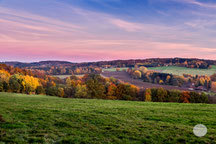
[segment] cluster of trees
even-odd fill
[[[85,67],[69,66],[51,66],[53,67],[45,68],[41,68],[46,74],[53,75],[72,75],[77,74],[75,75],[82,74],[98,73],[100,73],[102,72],[102,69],[101,68],[89,66],[90,67]]]
[[[191,68],[195,68],[206,69],[211,68],[211,65],[205,61],[198,60],[194,60],[190,61],[185,60],[185,61],[181,63],[177,63],[174,65],[185,67]]]
[[[65,85],[59,85],[48,88],[46,92],[47,95],[56,96],[67,98],[94,98],[98,99],[121,100],[132,100],[141,101],[164,102],[171,102],[192,103],[208,103],[208,97],[206,94],[202,93],[201,94],[196,92],[183,92],[176,90],[166,90],[162,88],[145,89],[140,89],[137,87],[133,85],[125,83],[121,83],[121,82],[113,78],[104,78],[99,75],[95,74],[86,74],[83,78],[79,78],[75,76],[72,76],[66,79],[65,80]]]
[[[14,68],[9,68],[4,66],[4,70],[2,66],[0,69],[0,92],[12,92],[16,93],[37,94],[44,94],[52,96],[57,96],[67,98],[95,98],[99,99],[122,100],[135,100],[142,101],[165,102],[171,102],[200,103],[204,103],[208,102],[208,97],[204,93],[200,94],[195,92],[184,92],[172,90],[169,91],[162,88],[154,89],[140,89],[133,85],[121,82],[113,78],[104,78],[97,74],[87,74],[81,78],[74,76],[69,77],[63,80],[58,79],[38,72],[33,71],[29,72],[25,72],[21,69],[17,69],[17,72],[14,72]],[[137,77],[142,77],[142,74],[148,73],[148,69],[144,67],[140,67],[136,74]],[[168,78],[168,74],[165,79],[172,79],[172,77]],[[37,74],[37,77],[33,76]],[[214,78],[216,76],[211,76]]]
[[[171,102],[188,103],[207,103],[209,102],[208,97],[205,93],[190,92],[184,91],[183,92],[176,90],[166,90],[162,88],[154,88],[150,89],[146,89],[144,92],[143,96],[144,96],[142,100],[145,101],[162,102]]]
[[[64,85],[60,84],[60,85],[53,86],[47,89],[46,92],[47,95],[64,97],[67,98],[90,98],[107,99],[132,100],[136,100],[139,90],[136,86],[128,84],[121,83],[117,80],[113,78],[104,78],[97,74],[86,74],[84,77],[80,78],[73,76],[67,78]]]
[[[123,100],[138,100],[142,101],[165,102],[173,102],[196,103],[208,103],[208,97],[204,93],[200,94],[195,92],[182,92],[175,90],[171,90],[169,91],[162,88],[141,90],[133,85],[122,83],[117,80],[113,78],[104,78],[99,75],[95,74],[86,74],[83,78],[79,78],[75,76],[72,76],[68,78],[62,83],[57,84],[48,82],[46,86],[41,83],[40,79],[36,78],[32,76],[20,74],[15,74],[11,75],[6,70],[0,70],[0,91],[6,91],[18,93],[24,93],[29,94],[33,93],[38,94],[47,94],[47,95],[63,97],[68,98],[95,98],[100,99]]]
[[[210,77],[205,75],[201,76],[198,75],[194,76],[188,74],[184,74],[181,76],[174,75],[166,73],[162,73],[154,71],[147,71],[149,70],[145,67],[141,66],[142,67],[137,67],[133,69],[132,68],[128,68],[127,71],[133,78],[138,79],[142,79],[143,81],[153,83],[165,85],[172,85],[182,87],[180,86],[185,86],[193,88],[199,90],[216,90],[216,74],[215,74]]]
[[[63,84],[63,81],[59,78],[53,77],[40,72],[41,71],[35,70],[27,70],[23,69],[15,68],[11,66],[8,66],[4,64],[0,64],[0,92],[14,92],[19,93],[36,94],[45,94],[45,89],[51,86],[55,86],[57,82],[57,84]]]
[[[191,83],[196,87],[202,86],[206,88],[207,89],[211,89],[212,85],[213,85],[215,84],[211,82],[214,82],[210,79],[212,78],[206,75],[199,76],[199,75],[194,76],[186,74],[183,74],[184,78],[186,79],[188,83]]]
[[[133,69],[132,68],[128,68],[127,71],[133,78],[138,79],[142,79],[143,81],[157,84],[163,84],[167,85],[182,86],[185,82],[186,84],[186,81],[184,77],[182,76],[176,76],[171,74],[163,73],[152,71],[147,71],[149,70],[145,67],[141,66],[141,67]]]
[[[0,91],[10,92],[21,93],[28,93],[26,94],[35,93],[36,91],[36,89],[42,84],[39,81],[39,79],[32,76],[20,74],[16,74],[10,75],[11,74],[4,70],[0,70]]]

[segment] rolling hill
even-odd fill
[[[2,117],[0,124],[0,142],[11,143],[96,143],[117,143],[131,144],[156,143],[214,143],[216,140],[215,134],[216,124],[215,114],[216,116],[216,105],[200,104],[161,103],[136,102],[132,101],[115,101],[107,100],[85,99],[66,99],[55,97],[17,94],[7,93],[0,93],[0,114]],[[205,125],[208,129],[207,135],[201,138],[196,137],[193,133],[193,128],[195,125],[200,123]]]

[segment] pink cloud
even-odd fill
[[[27,61],[55,59],[55,60],[86,61],[122,59],[139,58],[162,57],[189,57],[210,58],[215,59],[216,51],[215,49],[203,46],[203,47],[192,41],[188,44],[185,42],[180,43],[174,42],[178,40],[183,41],[192,38],[196,38],[196,34],[185,31],[178,27],[169,27],[161,25],[151,24],[144,24],[131,22],[102,14],[88,12],[84,10],[76,9],[75,12],[78,16],[84,19],[81,25],[75,24],[71,22],[66,22],[33,14],[28,13],[21,11],[17,11],[0,7],[0,14],[6,14],[4,15],[0,15],[0,45],[1,57],[0,61],[9,60],[20,60]],[[116,32],[116,28],[123,30],[123,32]],[[171,42],[167,42],[168,39]]]
[[[129,22],[123,20],[117,19],[110,19],[110,23],[126,31],[131,32],[136,32],[142,30],[143,30],[143,26],[141,24]]]

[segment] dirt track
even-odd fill
[[[106,71],[102,73],[102,76],[107,77],[113,77],[122,81],[125,82],[132,84],[141,88],[145,88],[143,89],[150,88],[159,88],[161,87],[165,89],[173,89],[184,90],[188,91],[188,88],[179,87],[166,85],[153,84],[153,83],[144,82],[141,80],[131,78],[129,74],[125,72],[121,71],[122,72],[112,72]]]

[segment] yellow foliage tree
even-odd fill
[[[164,83],[162,79],[161,81],[160,79],[159,84],[163,84]]]
[[[37,78],[35,78],[31,76],[25,75],[27,76],[22,76],[22,82],[23,90],[28,94],[32,93],[30,92],[35,92],[36,88],[39,86],[40,86],[39,79]]]
[[[62,88],[58,88],[58,93],[56,94],[60,97],[64,97],[64,89]]]
[[[140,71],[138,70],[136,70],[133,75],[134,75],[135,78],[141,78],[142,75]]]
[[[147,88],[145,91],[145,101],[150,102],[152,101],[151,94],[151,89]]]
[[[146,67],[142,66],[140,67],[139,68],[139,69],[141,72],[146,73],[148,70]]]
[[[10,77],[10,73],[8,73],[8,72],[4,70],[0,70],[0,80],[3,81],[8,82]]]

